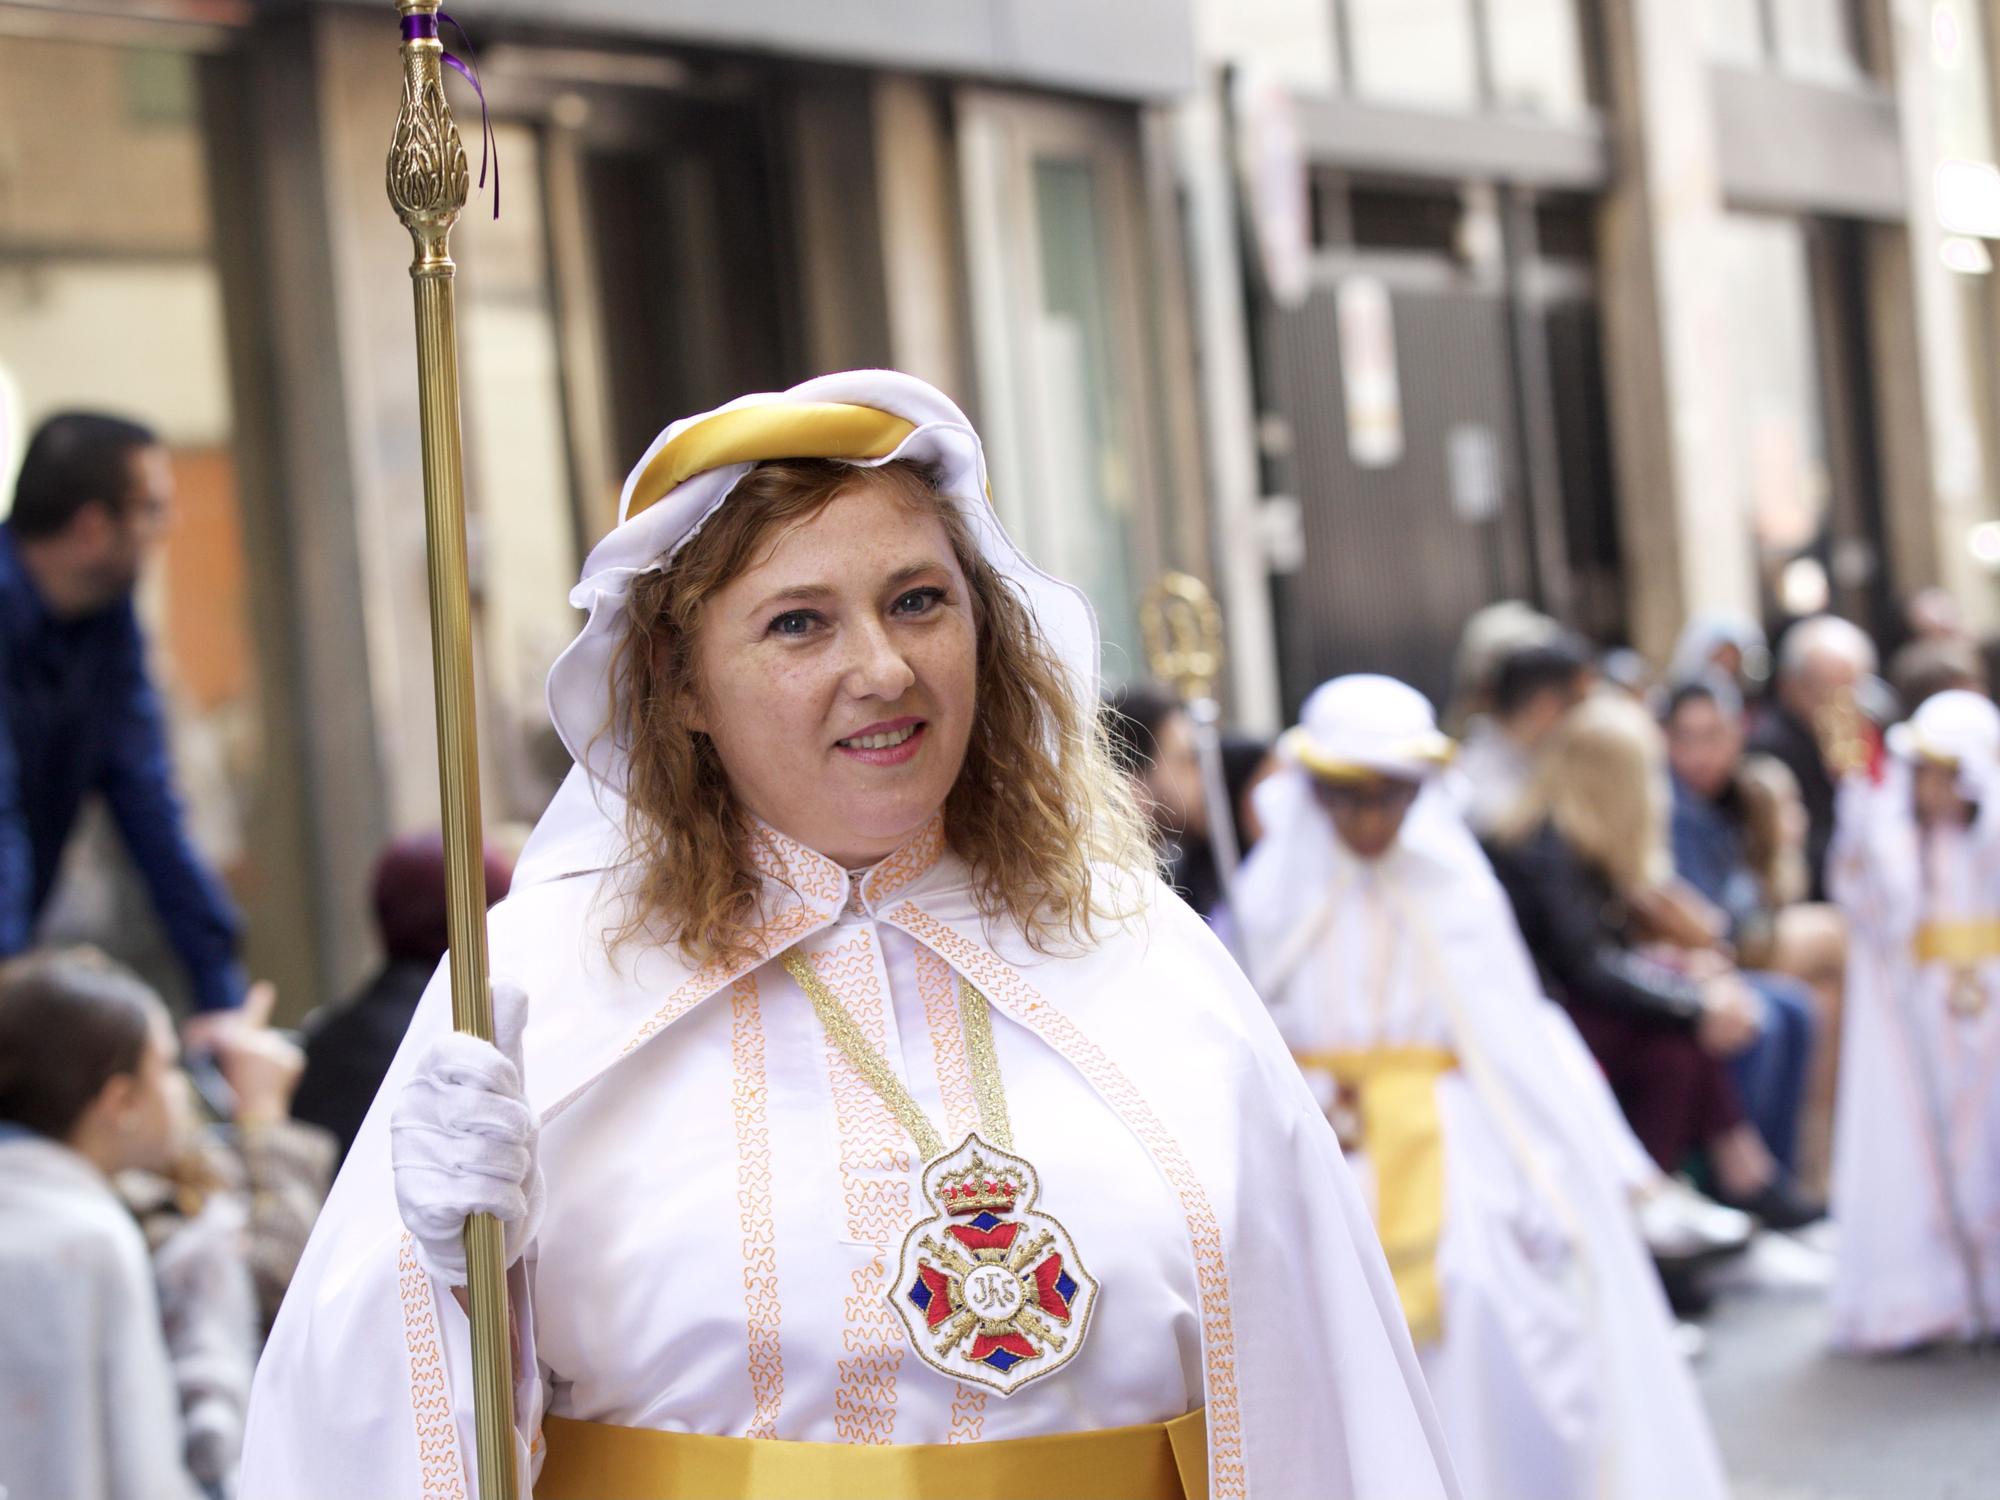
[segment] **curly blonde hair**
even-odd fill
[[[612,717],[629,752],[627,833],[634,855],[628,892],[632,904],[618,941],[662,934],[690,964],[733,963],[753,958],[761,879],[751,859],[752,818],[735,799],[713,741],[688,724],[688,708],[703,701],[695,645],[706,601],[750,567],[774,529],[808,521],[859,484],[881,485],[915,512],[940,519],[968,585],[977,640],[976,712],[962,768],[943,806],[945,837],[971,870],[976,900],[987,917],[1010,917],[1038,951],[1092,941],[1095,920],[1134,916],[1141,902],[1117,896],[1114,872],[1151,872],[1149,845],[1128,781],[1117,771],[1092,705],[1081,702],[1020,593],[982,555],[966,520],[926,467],[903,459],[868,469],[832,459],[766,461],[753,469],[665,569],[636,579],[627,604],[627,629],[612,666]]]

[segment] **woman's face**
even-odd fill
[[[172,1021],[162,1006],[152,1006],[147,1043],[138,1064],[118,1102],[114,1137],[119,1155],[118,1168],[162,1172],[179,1156],[193,1122],[189,1081],[181,1065],[179,1045]]]
[[[694,649],[702,701],[689,707],[690,725],[710,736],[736,797],[746,809],[783,833],[853,869],[880,859],[908,840],[940,809],[962,766],[975,712],[977,643],[969,588],[940,518],[911,508],[886,487],[863,478],[809,519],[767,537],[750,566],[706,601]]]

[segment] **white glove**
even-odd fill
[[[538,1231],[546,1196],[537,1157],[538,1120],[525,1096],[522,1048],[529,998],[518,986],[497,980],[491,988],[496,1044],[453,1031],[428,1045],[394,1104],[390,1124],[394,1190],[399,1212],[427,1269],[453,1286],[466,1283],[463,1222],[475,1212],[491,1213],[502,1223],[507,1266],[519,1259]]]

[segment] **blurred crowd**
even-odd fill
[[[1858,875],[1903,840],[1914,852],[1903,928],[1885,939],[1892,969],[1937,914],[1928,829],[1983,828],[1977,796],[1991,704],[1986,662],[1946,594],[1929,590],[1907,602],[1904,643],[1886,661],[1863,630],[1831,614],[1792,621],[1774,643],[1751,618],[1716,613],[1690,621],[1668,663],[1593,644],[1519,602],[1495,604],[1467,621],[1455,662],[1449,761],[1435,773],[1368,762],[1317,767],[1291,740],[1309,733],[1313,699],[1299,728],[1275,743],[1226,732],[1212,748],[1224,796],[1205,795],[1197,722],[1167,690],[1140,683],[1107,699],[1106,719],[1154,819],[1165,875],[1206,915],[1277,1009],[1292,970],[1270,983],[1271,946],[1311,939],[1269,930],[1269,912],[1238,910],[1207,833],[1217,816],[1231,817],[1253,881],[1275,800],[1259,788],[1286,769],[1304,770],[1348,854],[1379,861],[1427,785],[1476,838],[1546,994],[1581,1039],[1649,1165],[1626,1170],[1632,1210],[1678,1312],[1699,1313],[1710,1266],[1745,1248],[1756,1230],[1797,1231],[1822,1220],[1834,1174],[1835,1123],[1853,932],[1872,906]],[[1929,807],[1882,791],[1896,736],[1921,723],[1927,705],[1947,717],[1973,715],[1968,748],[1937,756],[1962,786]],[[1983,872],[2000,869],[1975,836],[1961,929],[1973,930],[1955,970],[1971,990],[1986,983]],[[1842,1338],[1853,1347],[1905,1346],[1962,1332],[1963,1316],[1946,1312],[1885,1335]],[[1879,1099],[1849,1129],[1853,1138],[1884,1132]],[[1920,1164],[1927,1178],[1955,1171],[1925,1144]],[[1919,1115],[1959,1107],[1949,1098],[1905,1100]],[[2000,1078],[1975,1075],[1961,1086],[1993,1092]],[[1356,980],[1357,992],[1383,988],[1379,975]],[[1336,1003],[1374,1003],[1362,992]]]

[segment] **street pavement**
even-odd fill
[[[1715,1280],[1715,1307],[1701,1320],[1710,1342],[1697,1374],[1732,1478],[1735,1500],[2000,1500],[2000,1350],[1945,1349],[1882,1359],[1837,1355],[1828,1348],[1825,1292],[1833,1230],[1823,1227],[1804,1238],[1762,1235],[1752,1252]]]

